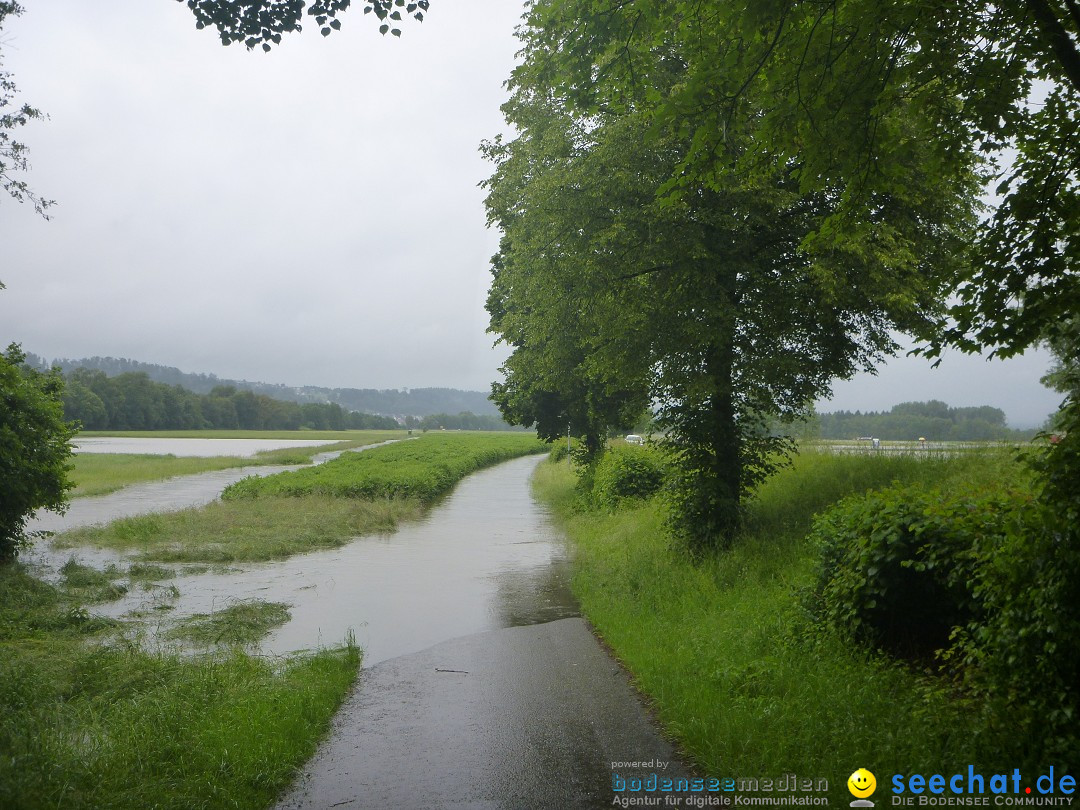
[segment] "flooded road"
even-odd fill
[[[569,567],[563,541],[551,526],[542,507],[530,497],[528,479],[541,457],[533,456],[510,461],[469,476],[420,522],[404,524],[392,535],[361,537],[340,548],[299,555],[283,561],[235,564],[224,570],[169,564],[181,575],[170,581],[181,593],[163,613],[160,589],[134,590],[121,600],[92,608],[94,612],[116,618],[156,612],[161,618],[147,626],[151,636],[186,615],[214,612],[238,600],[258,599],[289,604],[292,618],[263,641],[261,651],[280,654],[341,643],[350,630],[364,649],[366,666],[456,637],[506,627],[532,624],[580,615],[569,589]],[[225,484],[246,474],[266,474],[274,468],[253,467],[203,474],[151,485],[136,486],[108,496],[75,500],[67,517],[48,515],[31,528],[57,530],[122,516],[210,502]],[[51,551],[42,543],[26,557],[55,571],[71,556],[100,567],[114,562],[124,567],[125,558],[119,553],[89,549]]]
[[[299,555],[283,561],[239,564],[224,570],[171,564],[177,575],[92,611],[132,621],[150,644],[183,616],[218,611],[241,599],[287,603],[292,618],[260,643],[262,653],[282,654],[340,643],[351,633],[364,651],[364,672],[335,719],[332,733],[278,806],[281,810],[338,806],[460,808],[608,807],[621,796],[618,781],[663,776],[683,780],[689,775],[670,743],[661,737],[623,671],[600,646],[581,617],[569,586],[571,572],[566,546],[543,507],[531,498],[529,478],[545,457],[531,456],[509,461],[467,477],[421,521],[405,524],[394,534],[357,538],[342,548]],[[103,498],[95,510],[71,515],[74,523],[204,499],[216,483],[215,473],[171,483],[154,495],[144,486]],[[53,573],[72,553],[51,551],[42,542],[30,555]],[[101,568],[113,561],[123,570],[129,562],[119,554],[86,550],[74,555]]]
[[[641,704],[625,672],[603,650],[581,618],[571,618],[533,626],[508,628],[459,638],[364,669],[358,687],[336,716],[331,734],[277,806],[277,810],[424,808],[428,810],[515,810],[609,808],[627,793],[618,791],[617,782],[642,784],[658,775],[675,782],[690,776],[671,743],[663,738]],[[702,796],[675,791],[647,794],[650,806],[701,807]],[[641,792],[629,794],[641,803]]]

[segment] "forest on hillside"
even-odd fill
[[[66,376],[80,368],[99,370],[112,377],[128,373],[144,373],[152,381],[180,387],[197,394],[209,394],[216,388],[224,386],[263,395],[274,399],[302,404],[336,403],[345,410],[396,417],[414,416],[419,417],[467,412],[479,415],[497,415],[498,411],[488,398],[487,392],[435,387],[403,389],[335,388],[316,386],[296,386],[220,378],[213,374],[189,373],[173,367],[143,362],[131,359],[98,356],[78,359],[58,358],[51,361],[29,352],[26,363],[42,371],[58,366]]]
[[[78,368],[67,375],[63,396],[64,418],[77,421],[87,430],[241,429],[292,430],[304,428],[324,430],[362,429],[394,429],[401,426],[391,417],[347,411],[335,403],[303,403],[289,402],[229,386],[217,386],[204,395],[194,393],[180,386],[154,382],[144,372],[126,372],[110,378],[102,370]]]

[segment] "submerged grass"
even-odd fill
[[[115,565],[102,570],[79,563],[75,557],[71,557],[61,568],[62,586],[67,595],[83,603],[96,603],[113,601],[127,594],[127,588],[113,581],[124,575]]]
[[[411,499],[382,499],[369,501],[310,496],[255,499],[212,503],[202,507],[173,512],[122,518],[104,526],[81,527],[53,537],[53,546],[63,548],[88,545],[134,553],[139,561],[223,563],[280,559],[299,553],[342,546],[355,536],[392,532],[401,521],[414,520],[424,514],[422,505]]]
[[[264,451],[252,456],[177,457],[172,455],[89,453],[75,454],[70,478],[76,485],[70,495],[78,497],[106,494],[135,483],[167,479],[172,477],[246,466],[307,464],[316,453],[360,447],[406,436],[404,431],[314,431],[282,436],[288,432],[199,431],[137,432],[103,434],[84,432],[79,436],[101,435],[164,438],[257,438],[328,439],[325,445]]]
[[[291,616],[288,604],[257,600],[236,601],[222,609],[210,614],[198,614],[182,619],[167,634],[171,638],[189,641],[202,646],[245,646],[257,643],[274,628],[287,622]]]
[[[152,582],[174,578],[177,573],[175,569],[168,568],[152,564],[144,563],[135,563],[130,565],[126,573],[127,577],[134,582]]]
[[[574,478],[564,465],[541,465],[533,482],[538,495],[552,505],[574,544],[576,573],[572,584],[586,616],[627,667],[687,756],[705,774],[778,776],[786,772],[830,779],[831,802],[849,802],[843,782],[855,767],[879,764],[896,772],[923,772],[955,762],[994,764],[1014,753],[988,748],[958,703],[949,700],[947,691],[918,673],[885,662],[874,653],[810,631],[799,605],[800,590],[812,580],[816,553],[802,540],[815,514],[843,496],[900,481],[916,480],[948,487],[953,480],[989,480],[997,476],[1024,476],[1010,456],[996,453],[964,458],[861,457],[808,453],[764,485],[750,506],[745,534],[731,551],[696,562],[669,544],[659,503],[629,504],[612,514],[580,510]]]
[[[0,564],[0,807],[9,808],[262,808],[273,802],[316,746],[357,673],[361,655],[355,645],[280,662],[256,659],[235,651],[223,657],[186,658],[145,652],[130,646],[109,646],[108,623],[73,608],[62,592],[29,576],[20,564]]]

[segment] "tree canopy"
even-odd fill
[[[947,0],[831,0],[752,2],[661,0],[557,0],[534,5],[533,21],[545,34],[537,47],[550,53],[546,68],[559,93],[584,111],[626,105],[643,96],[656,98],[662,119],[686,132],[694,145],[670,180],[672,192],[699,184],[724,185],[732,159],[744,173],[768,173],[778,165],[788,166],[804,191],[834,189],[840,205],[804,244],[819,249],[877,239],[882,231],[862,228],[883,194],[916,200],[947,178],[962,178],[976,168],[1000,197],[974,239],[969,271],[959,287],[960,300],[928,338],[949,341],[969,351],[988,347],[1008,356],[1053,336],[1063,319],[1080,309],[1077,261],[1080,256],[1080,7],[1075,0],[1016,0],[957,3]],[[686,80],[662,95],[654,89],[653,75],[672,48],[686,61]],[[732,138],[746,118],[754,118],[759,135],[748,144]],[[903,240],[903,228],[889,225],[889,232]]]
[[[694,545],[722,544],[738,526],[740,500],[777,466],[787,445],[768,430],[772,417],[795,420],[839,378],[867,368],[894,348],[889,330],[927,328],[940,314],[941,300],[960,275],[959,247],[969,238],[976,185],[971,171],[908,194],[874,193],[874,203],[855,223],[859,234],[812,250],[806,245],[834,224],[846,203],[842,188],[802,186],[794,166],[782,161],[750,172],[742,161],[762,134],[759,115],[735,118],[726,132],[726,157],[713,162],[708,176],[691,174],[700,146],[699,135],[669,114],[667,103],[694,80],[695,49],[677,39],[619,40],[643,53],[631,77],[605,72],[602,58],[586,69],[578,60],[572,36],[551,21],[571,4],[538,1],[520,32],[525,60],[511,78],[512,98],[503,108],[518,137],[484,147],[497,169],[487,184],[489,218],[505,235],[494,261],[490,327],[514,348],[494,395],[507,417],[540,422],[544,409],[588,414],[591,430],[602,433],[651,401],[680,470],[671,524]],[[574,80],[578,70],[590,77],[587,88]],[[753,98],[747,105],[760,112],[765,100]]]

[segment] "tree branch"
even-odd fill
[[[1025,0],[1026,5],[1034,17],[1037,29],[1041,38],[1048,46],[1064,71],[1066,77],[1076,91],[1080,92],[1080,52],[1068,31],[1054,12],[1047,0]]]

